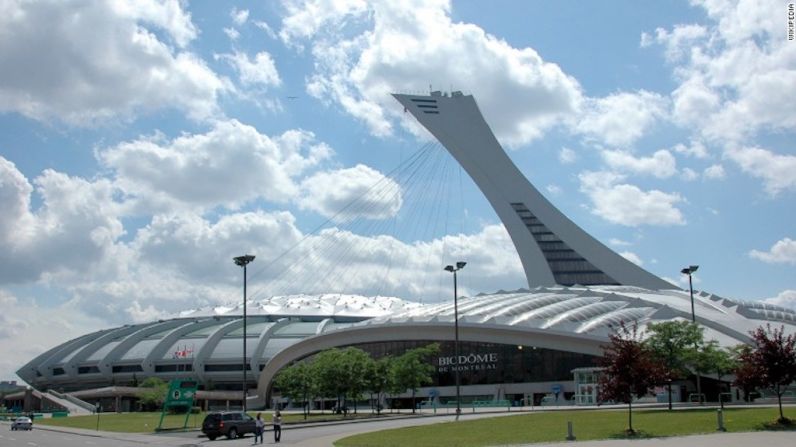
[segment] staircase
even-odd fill
[[[69,395],[59,393],[53,390],[48,390],[47,392],[42,394],[42,398],[50,401],[57,405],[62,407],[69,411],[70,415],[85,415],[93,413],[94,409],[94,406],[88,403]]]

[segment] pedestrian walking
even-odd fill
[[[261,413],[257,413],[255,423],[256,423],[255,430],[255,436],[253,444],[257,444],[258,437],[261,445],[263,442],[263,436],[265,429],[265,423],[261,416]]]
[[[273,416],[274,439],[275,443],[279,443],[281,440],[281,429],[282,419],[281,414],[279,409],[276,410]]]

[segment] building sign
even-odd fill
[[[498,353],[484,353],[480,354],[472,353],[468,354],[460,354],[457,361],[456,356],[444,356],[438,357],[438,372],[443,373],[457,371],[469,371],[492,370],[497,369]]]

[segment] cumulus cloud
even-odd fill
[[[709,155],[707,149],[704,144],[698,141],[692,141],[690,145],[678,144],[673,147],[673,151],[686,155],[700,159],[706,159]]]
[[[149,210],[167,210],[182,206],[214,207],[219,205],[233,209],[249,200],[259,197],[278,202],[285,202],[297,195],[299,189],[293,178],[331,156],[332,150],[326,144],[317,142],[311,132],[291,130],[273,138],[260,133],[253,127],[232,120],[216,122],[211,130],[203,134],[188,134],[168,141],[159,136],[139,139],[98,151],[98,156],[103,165],[113,170],[118,185],[130,196],[130,200]]]
[[[109,255],[113,243],[123,232],[123,227],[118,217],[119,212],[113,200],[114,189],[110,182],[102,180],[91,182],[51,170],[47,170],[34,180],[35,191],[41,198],[41,204],[35,211],[31,207],[31,198],[34,187],[11,162],[0,156],[0,207],[3,211],[0,221],[0,283],[21,283],[40,279],[45,272],[54,275],[60,272],[83,272]]]
[[[235,53],[218,55],[217,58],[223,59],[230,63],[238,72],[241,83],[245,85],[279,86],[282,82],[277,70],[273,59],[268,52],[258,52],[252,61],[246,53],[236,52]]]
[[[725,151],[725,156],[736,163],[743,171],[755,177],[763,180],[765,190],[773,197],[783,191],[796,189],[796,155],[780,155],[758,147],[745,147],[743,148],[732,148]]]
[[[515,48],[472,24],[454,23],[450,16],[450,3],[445,0],[420,0],[412,2],[298,0],[286,2],[287,14],[282,21],[281,38],[292,46],[310,42],[317,69],[309,79],[307,90],[312,96],[338,104],[350,114],[365,123],[373,134],[383,136],[392,133],[395,121],[407,120],[389,93],[417,91],[431,85],[447,87],[456,79],[453,88],[475,93],[485,116],[500,140],[511,146],[524,144],[540,136],[546,130],[577,110],[582,99],[580,85],[557,65],[544,61],[533,48]],[[404,121],[412,129],[416,128],[410,121]]]
[[[767,251],[752,250],[749,252],[749,256],[764,262],[773,264],[776,263],[780,263],[796,265],[796,241],[787,237],[777,242]]]
[[[774,297],[767,298],[763,300],[764,303],[773,304],[792,309],[796,310],[796,290],[784,290]]]
[[[703,174],[706,179],[716,180],[721,179],[725,179],[726,175],[725,171],[722,165],[718,164],[714,164],[704,170]]]
[[[635,93],[623,92],[601,98],[587,99],[583,113],[570,124],[575,132],[609,145],[627,147],[643,136],[646,131],[656,122],[667,115],[668,100],[660,94],[642,90]]]
[[[684,200],[678,193],[667,193],[656,190],[644,191],[634,185],[623,183],[624,177],[617,173],[599,172],[583,172],[579,176],[581,191],[588,195],[592,203],[591,212],[610,222],[628,226],[651,225],[667,226],[685,224],[685,219],[681,212],[676,205]]]
[[[401,187],[393,180],[385,176],[381,173],[365,165],[359,164],[352,168],[317,173],[303,180],[301,186],[301,197],[298,203],[304,209],[310,209],[326,217],[330,217],[337,221],[344,221],[359,217],[370,219],[385,219],[395,216],[400,209],[403,201]]]
[[[117,116],[127,117],[136,112],[175,107],[196,119],[203,119],[217,113],[217,101],[220,95],[233,90],[231,83],[213,72],[201,58],[185,49],[198,32],[178,0],[159,2],[152,0],[129,2],[67,2],[54,0],[37,2],[11,0],[4,2],[4,12],[0,17],[0,59],[4,62],[0,74],[0,112],[15,112],[37,120],[58,119],[74,125],[89,125]]]
[[[245,9],[241,10],[237,9],[234,6],[230,12],[230,16],[235,24],[239,26],[245,24],[249,17],[249,11]]]
[[[658,150],[652,156],[646,157],[636,157],[632,154],[625,151],[613,150],[602,151],[603,159],[609,167],[615,170],[633,173],[636,174],[651,175],[658,178],[665,178],[670,177],[676,173],[676,161],[673,155],[667,150]]]
[[[642,45],[663,44],[667,58],[675,67],[674,73],[680,84],[673,94],[673,115],[675,122],[695,130],[707,138],[718,142],[733,141],[737,142],[769,130],[796,130],[796,116],[790,112],[796,99],[796,92],[787,86],[796,84],[796,70],[792,63],[796,52],[796,48],[782,37],[782,3],[776,0],[724,2],[706,1],[693,2],[705,10],[712,23],[708,26],[685,24],[676,25],[672,30],[657,29],[654,37],[648,34],[642,37]]]

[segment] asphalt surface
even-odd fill
[[[214,446],[252,446],[253,436],[249,435],[241,439],[229,440],[222,438],[211,442],[198,431],[176,432],[157,434],[129,434],[36,425],[33,431],[10,431],[10,423],[0,422],[0,447],[111,447],[154,446],[175,447]],[[745,447],[749,446],[764,447],[796,447],[796,432],[750,432],[746,433],[718,433],[714,434],[639,440],[618,440],[562,442],[549,444],[531,444],[527,447],[606,447],[610,446],[625,447]],[[453,415],[442,416],[404,417],[383,420],[336,423],[323,423],[287,426],[283,427],[282,444],[300,447],[329,447],[336,440],[354,434],[407,426],[431,424],[455,420]],[[462,414],[462,420],[513,414],[517,413],[484,413]],[[274,444],[272,431],[265,433],[265,444]]]

